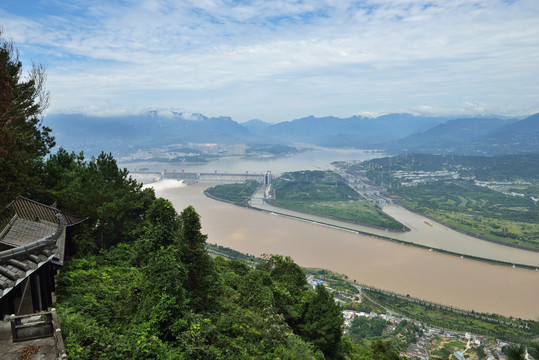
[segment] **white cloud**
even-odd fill
[[[384,113],[427,106],[433,109],[478,112],[478,107],[462,105],[467,101],[478,104],[486,111],[496,105],[517,111],[538,111],[539,86],[535,80],[539,77],[539,26],[536,19],[539,3],[534,0],[521,0],[510,4],[500,0],[434,0],[300,1],[246,1],[231,6],[228,1],[214,0],[173,2],[138,0],[122,6],[111,3],[78,1],[75,8],[45,16],[14,15],[0,5],[0,22],[29,55],[47,66],[54,109],[100,107],[111,103],[120,108],[188,108],[205,114],[230,115],[238,121],[257,117],[272,121],[289,119],[286,114],[321,114],[348,115],[363,112]]]

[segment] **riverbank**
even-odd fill
[[[530,319],[539,317],[537,302],[539,295],[539,272],[491,264],[448,255],[345,231],[282,216],[275,216],[265,212],[248,209],[212,200],[203,195],[202,191],[209,186],[194,185],[181,188],[161,188],[156,194],[169,199],[178,211],[192,204],[201,216],[202,229],[208,236],[208,241],[246,253],[258,256],[262,254],[281,254],[290,256],[302,267],[320,267],[348,275],[350,279],[384,289],[434,302],[465,309]]]
[[[463,258],[516,268],[539,271],[539,267],[535,265],[530,265],[487,258],[455,252],[402,240],[396,238],[389,235],[383,236],[375,233],[375,230],[382,230],[389,234],[394,234],[403,233],[406,231],[394,231],[367,224],[347,221],[328,216],[324,216],[300,211],[275,205],[263,199],[262,200],[266,207],[261,207],[250,203],[241,204],[213,196],[206,190],[202,191],[205,196],[217,201],[221,201],[230,204],[264,212],[268,212],[273,215],[283,216],[302,221],[314,223],[336,229],[373,237],[380,239],[395,242],[404,245],[414,246],[425,250],[438,252]],[[365,228],[370,228],[372,231],[363,231],[353,227],[358,225]],[[433,222],[436,220],[428,218]],[[417,215],[425,216],[422,213]],[[532,251],[532,249],[522,249]],[[328,223],[329,220],[334,223]],[[252,197],[256,194],[256,190]],[[407,231],[411,231],[407,227]],[[323,218],[323,221],[318,220]],[[505,244],[498,244],[503,246]]]
[[[442,224],[394,205],[386,205],[382,210],[407,227],[410,232],[395,232],[343,221],[274,206],[264,201],[263,191],[259,190],[251,199],[249,205],[253,208],[278,215],[347,231],[361,235],[369,236],[431,251],[435,251],[459,257],[483,261],[496,264],[533,270],[539,269],[539,254],[532,251],[509,247],[472,237],[452,230]]]
[[[347,231],[360,235],[371,236],[375,238],[395,242],[404,245],[411,246],[430,251],[434,251],[445,254],[473,260],[485,262],[498,265],[510,266],[514,268],[521,268],[523,269],[539,271],[539,267],[531,265],[519,264],[503,261],[479,257],[478,256],[468,255],[453,252],[442,249],[436,248],[401,240],[388,236],[383,236],[375,234],[371,232],[351,229],[349,226],[344,225],[340,226],[319,221],[315,221],[316,224],[340,230]],[[308,222],[314,222],[306,217],[311,216],[314,214],[298,212],[300,215],[296,216],[276,211],[272,211],[255,208],[253,208],[261,211],[268,212],[273,215],[277,215]],[[347,224],[347,222],[333,218],[325,217],[325,219],[338,221]],[[271,205],[271,206],[285,210],[296,211],[294,210],[288,209]],[[366,227],[368,225],[359,224]],[[220,201],[225,201],[218,199],[214,199]]]

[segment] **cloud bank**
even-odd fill
[[[268,121],[280,121],[311,114],[345,116],[360,113],[379,113],[427,110],[434,113],[481,114],[496,112],[501,114],[520,115],[539,111],[539,21],[539,3],[535,0],[480,0],[472,2],[463,0],[393,0],[235,1],[213,0],[183,1],[151,0],[123,1],[55,0],[29,1],[7,0],[0,5],[0,23],[20,48],[24,63],[28,67],[32,60],[43,63],[48,71],[48,87],[53,95],[51,111],[114,112],[139,111],[146,108],[179,109],[213,116],[228,115],[239,121],[258,118]]]

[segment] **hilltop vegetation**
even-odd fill
[[[95,254],[71,260],[59,278],[57,307],[70,359],[280,359],[399,359],[398,355],[385,344],[374,346],[354,344],[342,335],[343,319],[340,306],[336,304],[331,294],[321,285],[312,292],[307,286],[305,273],[290,258],[274,255],[259,259],[254,267],[236,260],[212,259],[204,248],[206,237],[200,233],[200,219],[192,207],[188,207],[178,216],[169,201],[157,198],[149,207],[136,233],[140,234],[136,240],[119,244]]]
[[[360,195],[347,185],[338,174],[328,171],[300,171],[286,173],[277,178],[273,185],[275,192],[275,199],[270,202],[274,205],[314,214],[343,220],[373,226],[395,230],[403,230],[403,225],[385,214],[373,204],[365,200],[360,200]]]

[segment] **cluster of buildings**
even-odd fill
[[[164,159],[171,160],[181,158],[188,158],[202,155],[219,156],[242,156],[246,154],[247,146],[243,144],[229,144],[231,145],[212,143],[190,143],[186,144],[178,144],[170,145],[165,148],[154,148],[146,150],[139,149],[135,152],[125,156],[118,157],[119,162],[156,159]]]
[[[528,182],[518,181],[503,182],[491,181],[474,181],[475,185],[490,188],[488,189],[499,191],[506,195],[518,197],[525,197],[525,194],[519,193],[512,191],[503,191],[505,190],[509,190],[512,186],[517,185],[532,185]],[[530,196],[530,199],[535,202],[539,202],[539,199],[532,196]]]
[[[308,275],[307,278],[307,282],[313,289],[317,287],[315,286],[321,285],[325,285],[325,282],[319,279],[314,278],[314,276],[312,275]]]
[[[355,317],[377,318],[381,318],[389,322],[386,332],[389,333],[393,332],[399,323],[406,320],[412,323],[421,330],[416,336],[416,342],[409,345],[406,352],[401,352],[399,355],[414,359],[429,359],[429,344],[437,338],[449,339],[447,341],[458,341],[462,343],[466,350],[462,349],[457,349],[453,350],[453,356],[460,360],[466,360],[478,358],[474,356],[467,355],[468,349],[482,348],[488,360],[507,360],[502,350],[508,343],[500,340],[496,340],[496,344],[492,344],[484,337],[465,332],[448,331],[423,324],[415,320],[401,317],[394,313],[386,314],[382,314],[374,312],[361,312],[350,310],[343,310],[345,334],[352,324]],[[318,285],[324,285],[329,291],[334,293],[340,298],[346,300],[360,302],[360,297],[339,292],[332,289],[322,280],[316,278],[312,275],[307,275],[307,283],[314,288]]]
[[[413,186],[419,184],[441,180],[457,179],[459,176],[458,172],[454,171],[448,171],[444,170],[428,172],[429,171],[408,171],[398,170],[391,173],[394,178],[399,179],[401,186]]]

